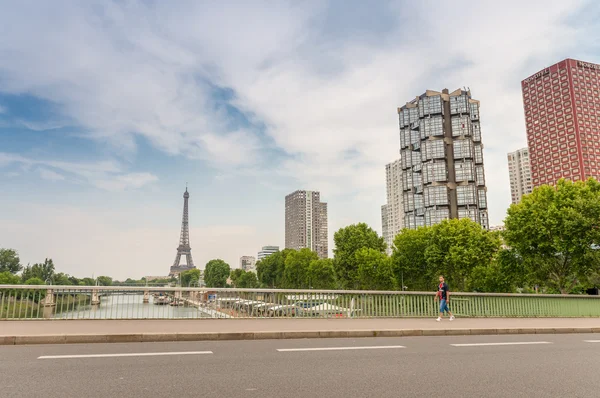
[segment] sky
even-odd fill
[[[58,270],[75,276],[108,275],[120,279],[167,274],[177,250],[186,182],[190,193],[190,238],[195,264],[202,269],[209,259],[221,258],[236,268],[242,255],[255,255],[263,245],[284,245],[284,196],[297,189],[318,190],[328,206],[330,254],[336,229],[363,221],[381,233],[381,205],[385,203],[385,164],[400,158],[397,108],[429,89],[439,91],[468,87],[481,104],[481,123],[491,225],[502,223],[511,200],[506,153],[527,146],[519,81],[567,57],[600,64],[600,3],[594,0],[469,1],[282,1],[165,2],[153,0],[0,1],[0,247],[17,249],[24,265],[52,258]]]

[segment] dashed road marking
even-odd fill
[[[508,342],[486,343],[476,343],[454,344],[450,344],[451,346],[458,347],[467,347],[488,346],[499,346],[522,345],[528,345],[549,344],[553,344],[552,342],[542,341],[531,341],[529,342]]]
[[[396,349],[405,348],[405,346],[364,346],[360,347],[330,347],[308,348],[299,348],[281,349],[277,349],[278,352],[293,352],[314,351],[330,351],[353,350],[361,350],[384,349]]]
[[[68,359],[91,358],[101,358],[124,357],[131,357],[154,356],[166,356],[189,355],[198,355],[213,354],[213,351],[193,351],[189,352],[159,352],[137,353],[127,353],[105,354],[70,355],[41,356],[36,359]]]

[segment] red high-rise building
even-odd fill
[[[600,65],[571,59],[567,59],[534,74],[521,82],[523,98],[533,187],[545,184],[553,185],[561,178],[577,181],[593,177],[600,180]]]

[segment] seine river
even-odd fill
[[[153,304],[153,296],[150,297],[150,303],[143,304],[143,295],[123,294],[116,294],[118,295],[101,296],[101,301],[99,306],[92,306],[90,305],[80,306],[74,310],[69,310],[57,308],[53,318],[70,319],[155,319],[166,318],[170,319],[177,318],[210,318],[210,316],[193,307],[162,305],[157,305]]]

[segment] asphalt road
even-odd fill
[[[359,397],[595,397],[600,395],[600,335],[564,335],[471,336],[357,339],[336,339],[163,343],[23,346],[0,346],[0,397],[145,397]]]

